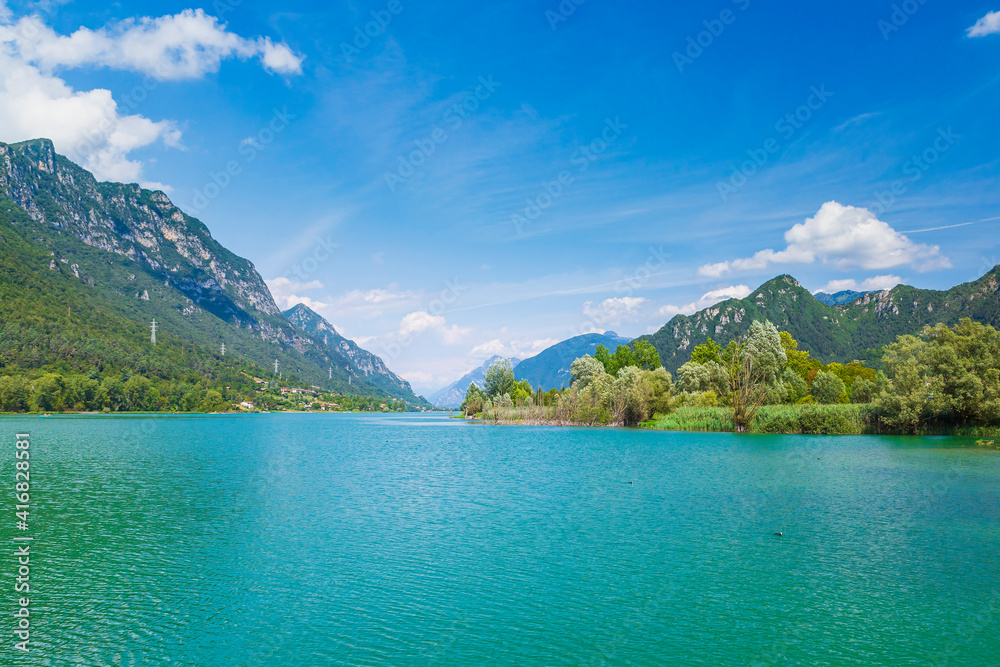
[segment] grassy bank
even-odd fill
[[[874,407],[869,405],[812,405],[791,405],[765,406],[760,409],[750,428],[750,433],[840,435],[883,434],[891,432],[881,423]],[[730,432],[734,430],[731,409],[723,407],[682,407],[664,417],[644,423],[644,427],[664,430],[689,431]],[[920,435],[945,435],[975,437],[1000,437],[1000,428],[984,426],[954,427],[944,426],[928,426],[920,430]]]
[[[782,405],[761,407],[749,431],[755,433],[811,434],[860,434],[877,432],[876,421],[872,409],[866,405]],[[665,430],[726,432],[734,430],[731,409],[722,407],[681,407],[665,417],[644,423],[646,427]]]

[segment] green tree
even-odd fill
[[[38,409],[47,412],[56,411],[61,409],[63,404],[63,395],[65,388],[65,381],[62,375],[50,373],[45,375],[36,381],[34,398]]]
[[[636,358],[632,348],[626,345],[620,345],[612,356],[612,367],[608,371],[610,375],[615,375],[622,369],[629,367],[638,367]]]
[[[755,374],[759,375],[764,383],[772,385],[777,382],[787,361],[787,356],[779,333],[774,324],[768,321],[761,322],[755,320],[751,325],[749,333],[745,341],[746,352],[753,357]]]
[[[845,383],[834,373],[827,371],[820,371],[812,384],[812,394],[818,403],[825,404],[833,404],[843,402],[847,394],[847,389]]]
[[[803,399],[810,393],[807,384],[802,376],[801,376],[789,365],[784,370],[782,376],[782,381],[785,387],[786,393],[786,401],[793,404],[797,403]]]
[[[98,400],[103,408],[113,412],[117,412],[125,410],[127,405],[124,394],[124,384],[119,378],[107,378],[102,382],[100,391],[98,396]]]
[[[903,336],[887,348],[883,363],[892,382],[891,387],[878,396],[876,403],[882,410],[884,422],[891,427],[914,432],[932,424],[947,426],[1000,423],[1000,334],[991,326],[976,323],[966,318],[952,329],[941,323],[935,327],[926,327],[919,336]]]
[[[737,340],[728,352],[728,393],[734,425],[737,432],[742,433],[749,428],[767,397],[768,391],[767,377],[768,369],[759,367],[757,358],[749,346]]]
[[[484,392],[487,398],[494,404],[504,395],[510,396],[515,392],[516,384],[512,363],[510,359],[498,359],[490,365],[485,374],[484,383]]]
[[[602,344],[599,344],[596,349],[593,357],[602,365],[606,373],[612,374],[613,363],[612,355],[608,348]]]
[[[4,376],[0,378],[0,412],[22,413],[29,411],[32,392],[31,384],[25,378],[18,376],[14,377]]]
[[[484,397],[482,392],[478,386],[474,383],[470,383],[460,409],[464,411],[466,417],[477,414],[483,410]]]
[[[653,345],[643,340],[638,340],[633,343],[632,349],[634,357],[634,362],[636,366],[643,370],[653,371],[663,366],[658,353]]]
[[[706,343],[695,347],[692,353],[690,363],[700,365],[713,362],[721,366],[722,362],[721,353],[723,348],[715,342],[712,338],[708,338]]]
[[[700,364],[689,362],[679,368],[677,374],[678,378],[677,383],[679,389],[684,392],[695,393],[710,391],[719,395],[727,393],[729,381],[727,370],[719,363],[715,361],[710,361]]]
[[[124,384],[124,398],[126,406],[129,411],[147,411],[152,409],[151,402],[151,393],[152,387],[150,381],[145,377],[138,375],[134,375]]]
[[[799,342],[793,338],[791,334],[785,331],[779,332],[782,347],[785,352],[786,358],[786,366],[790,368],[802,378],[805,379],[809,373],[816,366],[821,365],[819,361],[811,359],[808,351],[798,350]]]

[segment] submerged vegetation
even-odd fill
[[[902,336],[886,349],[878,370],[860,362],[823,364],[802,349],[794,338],[767,321],[753,321],[747,336],[723,348],[710,339],[692,350],[691,359],[678,369],[676,382],[660,363],[655,349],[641,339],[612,353],[600,346],[594,356],[584,355],[572,364],[572,384],[568,389],[543,392],[522,381],[516,382],[510,361],[498,360],[488,369],[483,389],[470,384],[462,409],[466,416],[504,424],[532,424],[634,426],[639,425],[670,430],[731,431],[757,433],[844,434],[879,433],[985,435],[1000,433],[1000,334],[992,327],[965,319],[955,326],[926,327],[916,336]]]

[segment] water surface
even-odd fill
[[[484,426],[428,415],[264,415],[246,416],[0,418],[0,439],[12,490],[13,433],[32,433],[33,643],[30,664],[140,665],[677,664],[738,665],[997,664],[1000,648],[996,627],[1000,612],[1000,454],[954,439],[775,436]],[[11,664],[13,622],[6,621],[0,663]],[[3,492],[10,510],[0,532],[9,545],[14,534],[11,492]],[[14,611],[12,586],[2,585],[0,610]],[[8,554],[0,567],[12,580],[16,564]]]

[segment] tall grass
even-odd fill
[[[779,405],[761,407],[747,431],[753,433],[816,434],[861,434],[878,432],[878,421],[875,413],[869,405]],[[682,407],[661,419],[647,422],[646,427],[666,430],[689,431],[735,431],[731,408]]]

